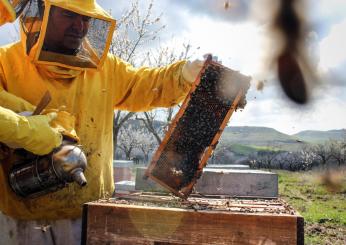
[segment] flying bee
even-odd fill
[[[305,24],[303,19],[298,13],[297,8],[298,0],[281,0],[279,8],[273,20],[272,25],[273,29],[281,34],[282,40],[283,41],[281,49],[277,55],[276,59],[278,78],[281,86],[286,95],[295,102],[299,104],[305,104],[308,100],[308,88],[305,73],[302,65],[307,63],[306,59],[304,59],[304,49],[303,47],[304,31]]]
[[[230,5],[229,1],[225,1],[224,4],[224,9],[228,10],[227,9],[231,6]]]

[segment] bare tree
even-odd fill
[[[143,116],[136,116],[136,119],[141,121],[149,132],[151,133],[159,145],[160,143],[161,145],[161,140],[163,133],[163,126],[161,125],[154,125],[155,123],[155,118],[157,118],[156,114],[158,111],[159,110],[154,110],[152,111],[143,113]]]
[[[325,168],[328,162],[331,157],[331,153],[329,148],[328,145],[324,144],[319,144],[314,147],[313,148],[314,153],[318,156],[320,160],[320,164],[321,164],[323,168]]]
[[[153,135],[139,122],[135,120],[129,120],[124,123],[123,127],[120,129],[120,133],[118,139],[118,147],[117,151],[119,154],[119,150],[123,152],[128,160],[132,159],[132,156],[135,151],[138,150],[143,153],[144,160],[148,162],[150,153],[154,150],[157,145],[157,143]]]
[[[178,106],[165,109],[159,109],[153,110],[149,112],[143,112],[142,115],[137,115],[135,119],[141,120],[150,133],[152,133],[159,145],[160,144],[163,136],[172,120],[179,107],[179,104]],[[151,51],[147,52],[146,57],[146,62],[144,64],[154,67],[159,67],[167,65],[177,61],[190,58],[192,54],[191,51],[191,45],[184,43],[181,46],[183,50],[177,50],[173,47],[161,47],[155,51]],[[155,121],[159,121],[157,120],[161,121],[161,124],[155,126]]]
[[[158,145],[154,137],[147,129],[143,127],[140,132],[139,135],[137,144],[138,143],[137,147],[141,150],[144,156],[144,161],[147,162],[149,161],[149,154],[154,151],[154,150],[157,146]]]
[[[291,152],[283,152],[279,154],[278,154],[275,159],[275,162],[278,169],[285,169],[287,164],[289,161]]]
[[[110,49],[110,53],[111,53],[135,66],[144,62],[140,60],[138,62],[138,55],[142,52],[141,48],[150,41],[156,39],[165,26],[160,24],[160,16],[153,16],[152,12],[154,0],[151,0],[144,14],[139,11],[139,0],[134,0],[131,5],[131,8],[125,12],[117,22],[117,26],[116,35],[112,42]],[[113,131],[114,153],[117,146],[117,141],[119,134],[121,128],[127,120],[131,118],[134,114],[133,112],[117,111],[115,113],[113,125]]]
[[[346,138],[344,138],[344,140],[340,143],[342,144],[341,147],[341,152],[343,159],[343,164],[346,164]]]
[[[117,26],[116,35],[112,43],[110,48],[110,52],[126,61],[135,66],[137,64],[142,64],[143,62],[142,54],[143,52],[141,48],[148,43],[153,40],[157,39],[160,33],[166,26],[160,24],[161,16],[153,16],[152,12],[154,4],[154,0],[151,0],[146,9],[144,14],[140,12],[139,4],[139,0],[133,0],[130,9],[125,12],[122,16],[117,22]]]
[[[345,150],[346,146],[343,142],[334,140],[330,140],[328,144],[331,157],[333,159],[337,162],[338,166],[341,166],[345,161]]]
[[[132,155],[131,155],[133,150],[137,147],[138,143],[138,139],[137,135],[139,132],[139,130],[131,125],[127,124],[128,125],[124,125],[120,130],[120,133],[118,139],[118,148],[123,151],[126,157],[126,159],[130,160]]]
[[[310,169],[314,166],[317,161],[318,157],[315,152],[310,148],[312,147],[304,146],[302,150],[300,151],[300,155],[302,166],[302,170],[306,170]]]
[[[259,159],[258,157],[257,162],[262,166],[260,167],[268,168],[270,169],[274,167],[274,161],[278,153],[277,151],[271,150],[269,151],[264,151],[259,154]]]

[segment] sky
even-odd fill
[[[256,126],[271,127],[283,133],[292,134],[305,130],[329,130],[346,128],[346,0],[307,0],[305,14],[310,31],[306,38],[310,63],[316,75],[309,84],[312,89],[309,103],[303,106],[290,102],[282,91],[274,75],[275,68],[267,65],[274,43],[266,30],[270,11],[268,6],[272,6],[276,0],[229,0],[229,7],[225,8],[225,0],[153,0],[153,15],[161,16],[160,23],[167,26],[160,35],[160,43],[150,42],[146,48],[153,48],[157,45],[172,46],[188,42],[195,50],[191,59],[202,59],[204,53],[211,53],[220,59],[223,65],[240,72],[253,78],[252,84],[247,95],[247,104],[244,110],[234,113],[228,126]],[[108,10],[112,9],[112,14],[115,19],[119,18],[124,11],[130,8],[131,0],[98,0],[99,5]],[[15,25],[8,24],[0,28],[0,45],[10,43],[16,39]],[[265,80],[264,89],[259,92],[256,88],[257,80]],[[146,9],[151,1],[139,0],[142,9]]]

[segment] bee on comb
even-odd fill
[[[246,104],[245,96],[250,85],[250,78],[228,68],[207,58],[201,72],[195,82],[189,94],[171,124],[169,129],[154,156],[147,170],[146,175],[180,197],[187,198],[192,191],[194,185],[202,173],[203,169],[216,146],[223,130],[227,124],[233,112],[238,108],[243,108]]]

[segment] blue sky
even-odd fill
[[[160,15],[162,13],[161,23],[167,26],[160,38],[160,43],[153,42],[147,48],[152,48],[159,45],[175,46],[187,41],[194,47],[200,47],[193,58],[201,58],[203,54],[211,52],[222,60],[223,64],[255,78],[256,79],[268,79],[263,91],[256,91],[254,82],[247,96],[248,104],[242,112],[237,112],[231,117],[230,125],[243,126],[261,126],[272,127],[282,132],[292,134],[304,130],[325,130],[346,128],[346,22],[346,0],[331,0],[307,1],[306,15],[310,25],[311,31],[307,38],[312,57],[314,57],[313,63],[318,75],[317,79],[312,82],[314,86],[310,103],[305,106],[299,106],[287,100],[275,80],[272,73],[265,66],[271,45],[268,41],[268,36],[265,30],[265,22],[267,14],[267,4],[277,0],[229,0],[230,8],[224,9],[224,0],[155,0],[154,5],[154,14]],[[124,0],[99,0],[98,3],[107,10],[112,9],[113,18],[119,18],[122,12],[129,7],[132,1]],[[0,28],[0,46],[16,39],[16,32],[13,25],[6,25]],[[146,8],[150,1],[139,0],[141,7]]]

